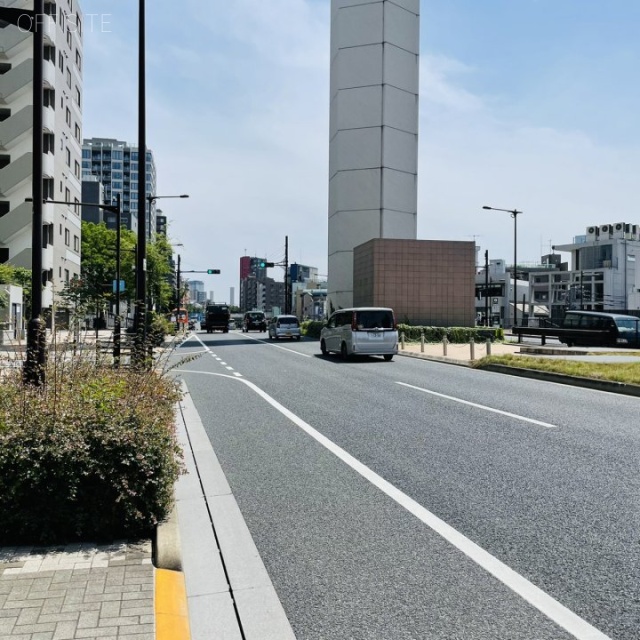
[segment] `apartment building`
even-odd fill
[[[121,224],[136,233],[138,228],[139,211],[146,211],[146,235],[149,240],[158,228],[157,213],[155,203],[138,205],[138,185],[139,181],[138,162],[138,146],[112,138],[93,138],[83,140],[82,151],[82,180],[99,180],[104,188],[104,198],[106,203],[114,202],[118,193],[121,197]],[[152,151],[146,151],[145,191],[147,195],[156,195],[156,168]],[[104,217],[108,227],[115,227],[115,221]]]
[[[79,0],[45,0],[43,25],[44,43],[43,78],[43,193],[45,198],[70,203],[79,203],[81,198],[82,114],[82,15]],[[24,200],[32,196],[33,138],[33,72],[34,68],[32,35],[14,25],[4,24],[0,29],[0,261],[27,268],[32,267],[32,205]],[[43,205],[43,247],[36,248],[42,255],[44,289],[42,298],[43,308],[51,308],[56,294],[73,278],[80,273],[81,218],[79,204],[49,204]],[[32,10],[33,2],[26,0],[6,0],[4,7]]]

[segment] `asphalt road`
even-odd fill
[[[186,382],[236,498],[298,639],[303,640],[357,639],[546,640],[609,638],[635,640],[640,636],[640,552],[638,399],[403,357],[388,363],[378,357],[344,362],[337,357],[321,358],[317,341],[268,343],[264,334],[194,334],[178,351],[182,357],[200,351],[201,358],[183,362],[176,370]]]

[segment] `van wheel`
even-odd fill
[[[348,354],[347,350],[346,343],[343,342],[341,346],[341,357],[344,361],[348,360]]]
[[[320,347],[321,352],[323,356],[327,356],[328,352],[326,348],[326,345],[324,340],[321,340]]]
[[[384,354],[383,356],[385,361],[391,361],[393,357],[393,354]]]

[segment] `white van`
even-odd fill
[[[398,333],[393,310],[389,308],[369,307],[342,309],[333,313],[321,331],[320,342],[320,348],[323,355],[331,352],[340,353],[344,360],[353,355],[381,355],[389,362],[398,351]]]

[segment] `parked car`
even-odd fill
[[[287,338],[300,340],[301,336],[301,331],[297,317],[290,315],[279,315],[272,318],[269,323],[268,330],[269,339]]]
[[[389,362],[398,351],[398,333],[393,310],[389,308],[367,307],[342,309],[333,313],[321,331],[320,342],[320,348],[323,355],[333,352],[341,354],[342,358],[346,359],[353,355],[381,355]]]
[[[242,329],[243,332],[247,332],[251,330],[254,330],[262,332],[266,332],[267,328],[267,320],[264,312],[260,311],[252,311],[244,314]]]
[[[559,337],[560,341],[570,346],[583,346],[640,347],[640,319],[634,316],[601,312],[571,310],[566,312],[561,324],[562,333]],[[564,330],[576,330],[574,334]]]

